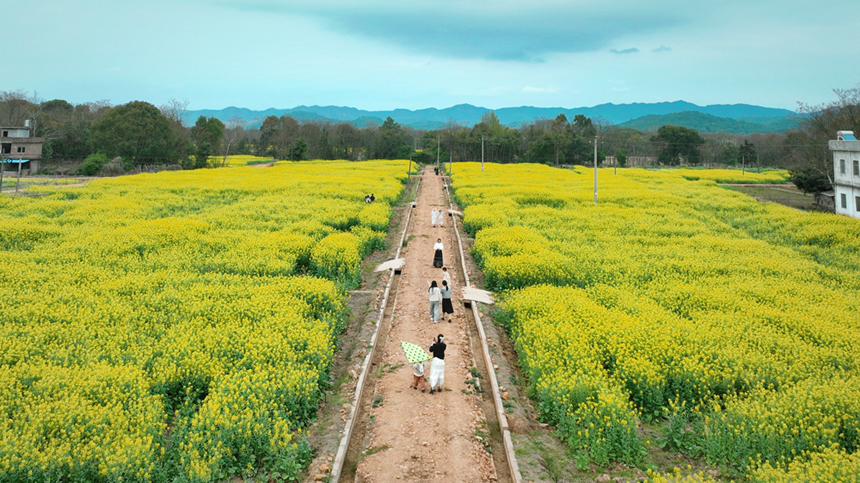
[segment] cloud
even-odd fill
[[[610,49],[610,52],[617,54],[628,54],[640,52],[638,48],[632,47],[634,48],[629,48],[620,50],[616,49]]]
[[[653,49],[652,48],[652,52],[658,53],[663,52],[669,52],[673,50],[669,47],[664,45],[661,45],[660,47]]]
[[[559,0],[546,0],[525,4],[508,0],[486,0],[478,2],[463,2],[448,0],[433,2],[417,2],[385,0],[371,0],[360,2],[340,0],[294,0],[290,2],[271,0],[220,0],[221,4],[231,8],[300,16],[314,19],[327,30],[344,35],[360,36],[415,53],[449,58],[480,59],[537,63],[544,62],[546,56],[557,53],[597,52],[604,49],[620,36],[644,35],[669,28],[683,21],[682,17],[658,8],[637,6],[633,1],[628,5],[607,7],[605,3],[594,0],[572,3]]]

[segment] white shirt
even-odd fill
[[[438,242],[434,244],[434,250],[443,250],[443,244],[440,242]]]

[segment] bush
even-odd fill
[[[88,156],[78,168],[78,175],[89,176],[93,176],[97,175],[104,165],[108,163],[110,159],[105,155],[100,153],[96,153]]]

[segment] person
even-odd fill
[[[443,283],[446,282],[450,287],[450,275],[446,267],[442,267],[443,275],[442,274],[442,279]]]
[[[370,197],[371,196],[367,195],[365,197],[365,203],[370,203]]]
[[[375,201],[375,195],[372,193],[369,198],[369,199],[371,203]]]
[[[428,296],[430,303],[430,318],[433,323],[438,323],[439,313],[439,306],[441,299],[441,291],[437,284],[435,280],[432,281],[428,290]]]
[[[444,227],[444,223],[445,211],[444,209],[439,209],[438,212],[438,223],[440,227]]]
[[[411,387],[417,390],[420,383],[421,388],[421,392],[424,393],[426,388],[424,373],[425,375],[425,366],[426,362],[417,362],[412,365],[413,369],[413,382]]]
[[[441,392],[444,381],[444,377],[445,361],[444,361],[446,346],[443,335],[439,334],[435,339],[429,349],[433,356],[430,371],[430,395],[434,394],[434,387],[436,392]]]
[[[442,306],[443,320],[445,316],[444,314],[447,314],[449,324],[452,320],[451,318],[454,312],[452,303],[451,298],[451,289],[446,280],[442,280],[442,286],[440,290],[442,298]]]
[[[436,208],[433,208],[432,212],[431,213],[431,226],[435,227],[437,220],[438,216],[438,212]]]
[[[440,237],[433,247],[435,251],[433,265],[436,268],[441,268],[443,265],[443,245]]]

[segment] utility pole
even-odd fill
[[[482,134],[482,148],[481,167],[481,171],[483,174],[484,170],[484,137]]]
[[[597,204],[597,141],[599,137],[595,136],[594,143],[594,203]]]
[[[745,154],[743,154],[742,157],[742,175],[745,175]]]

